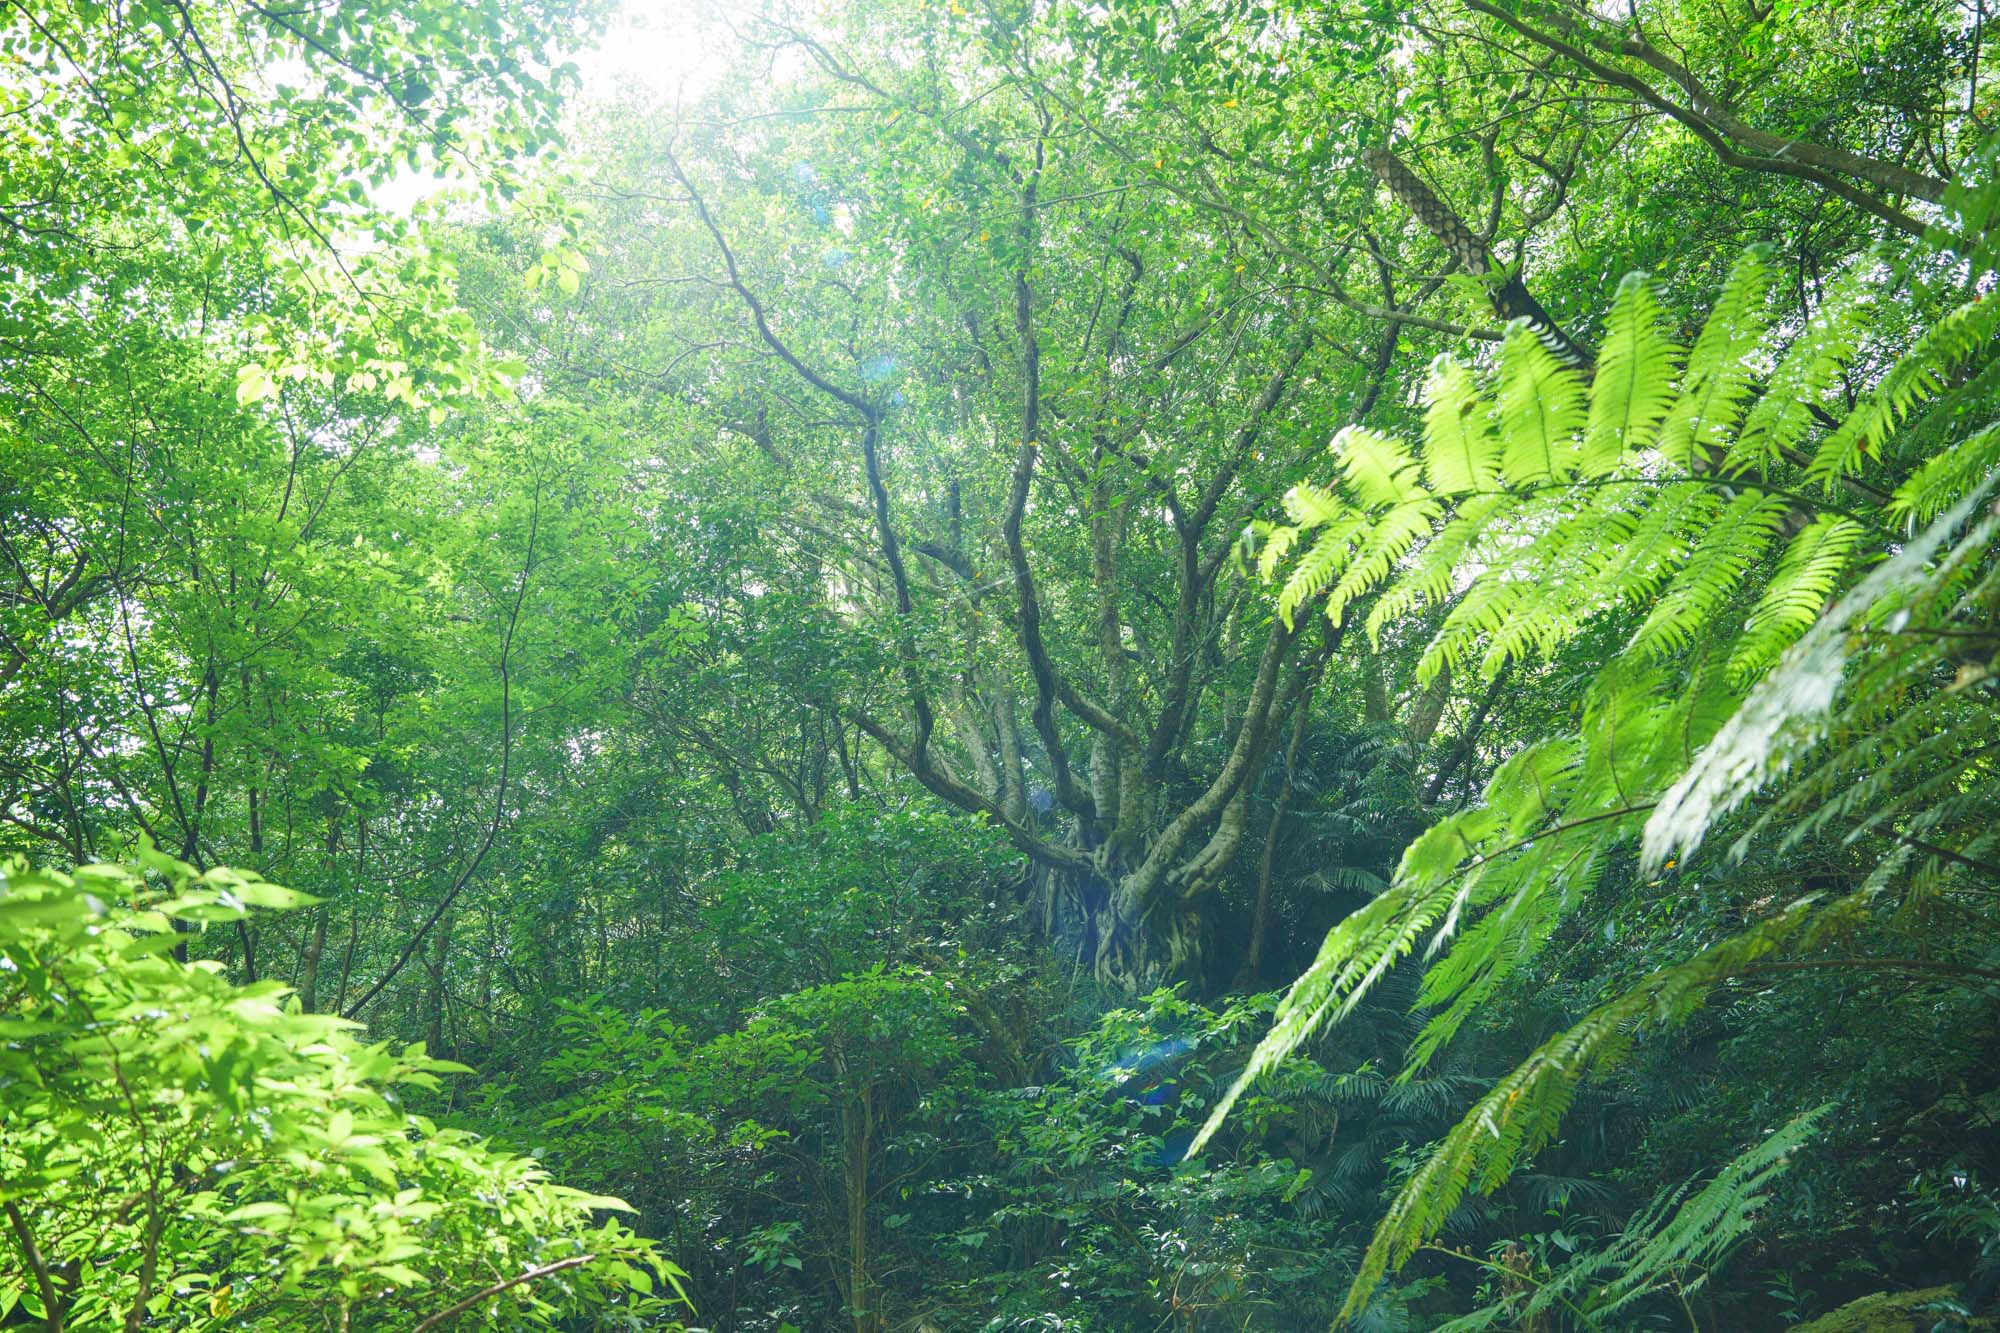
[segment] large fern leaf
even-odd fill
[[[1595,477],[1611,473],[1629,454],[1647,452],[1657,443],[1659,431],[1677,397],[1674,360],[1676,349],[1660,330],[1661,314],[1657,299],[1643,274],[1629,274],[1621,283],[1607,322],[1605,338],[1590,392],[1589,418],[1579,463],[1582,476]]]

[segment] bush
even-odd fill
[[[217,964],[178,957],[186,932],[311,900],[235,870],[195,870],[148,849],[137,866],[87,866],[68,874],[0,862],[0,1323],[29,1314],[53,1333],[82,1328],[433,1329],[463,1320],[491,1329],[676,1328],[680,1274],[647,1242],[604,1214],[627,1205],[553,1184],[533,1162],[406,1111],[398,1089],[429,1086],[464,1067],[360,1040],[354,1023],[304,1011],[283,983],[232,984]]]

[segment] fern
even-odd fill
[[[1879,447],[1918,405],[1941,391],[1949,375],[1990,341],[2000,322],[2000,302],[1980,297],[1963,304],[1932,325],[1867,398],[1819,448],[1807,469],[1807,480],[1823,484],[1829,491],[1843,478],[1856,474],[1871,449]]]
[[[1425,386],[1426,426],[1423,456],[1428,485],[1440,495],[1491,490],[1500,481],[1499,446],[1486,405],[1478,395],[1471,373],[1448,356],[1439,356],[1431,365]]]
[[[1663,335],[1644,279],[1627,280],[1606,326],[1604,358],[1589,389],[1520,329],[1511,330],[1490,389],[1449,361],[1433,364],[1425,388],[1425,439],[1415,451],[1349,433],[1338,490],[1303,491],[1287,510],[1315,538],[1279,596],[1281,615],[1323,595],[1335,615],[1372,592],[1371,636],[1444,605],[1417,664],[1420,682],[1554,656],[1592,625],[1632,626],[1624,651],[1598,667],[1573,733],[1526,748],[1498,766],[1476,805],[1441,820],[1409,845],[1388,887],[1336,927],[1278,1008],[1274,1025],[1201,1134],[1204,1143],[1247,1087],[1322,1026],[1343,1020],[1400,961],[1422,950],[1428,965],[1417,998],[1431,1014],[1411,1043],[1403,1078],[1415,1080],[1523,967],[1609,867],[1689,856],[1758,789],[1768,793],[1753,817],[1738,817],[1732,857],[1760,842],[1779,858],[1818,838],[1877,849],[1857,890],[1829,904],[1806,898],[1606,1001],[1492,1087],[1406,1184],[1370,1246],[1348,1312],[1475,1193],[1493,1190],[1552,1137],[1582,1080],[1617,1063],[1641,1030],[1681,1022],[1717,984],[1778,949],[1807,947],[1868,921],[1879,898],[1941,893],[1965,874],[1972,848],[2000,845],[2000,713],[1983,694],[2000,683],[2000,515],[1974,516],[2000,465],[2000,428],[1967,421],[1874,512],[1803,514],[1781,479],[1744,487],[1731,478],[1752,471],[1822,482],[1851,476],[1861,457],[1907,457],[1893,433],[1931,402],[1925,430],[1955,411],[1949,385],[1989,348],[2000,317],[1976,301],[1947,317],[1886,368],[1846,423],[1828,424],[1834,379],[1862,364],[1881,295],[1870,274],[1851,274],[1781,349],[1768,312],[1773,273],[1761,251],[1739,262],[1685,361]],[[1697,1192],[1672,1195],[1622,1242],[1624,1275],[1588,1295],[1591,1302],[1630,1303],[1659,1274],[1710,1263],[1766,1179],[1754,1154]],[[1899,520],[1928,524],[1897,546],[1880,539]]]
[[[1821,910],[1811,899],[1800,899],[1765,921],[1713,945],[1689,961],[1658,971],[1550,1040],[1482,1097],[1399,1191],[1365,1253],[1342,1314],[1349,1318],[1366,1305],[1377,1283],[1439,1229],[1469,1191],[1489,1193],[1504,1183],[1516,1164],[1548,1145],[1581,1082],[1618,1064],[1628,1052],[1640,1027],[1677,1027],[1696,1011],[1716,986],[1785,945],[1817,939],[1852,921],[1866,901],[1856,893]]]
[[[1381,582],[1422,537],[1429,535],[1439,510],[1438,502],[1426,496],[1396,506],[1374,524],[1349,562],[1339,582],[1327,596],[1326,615],[1337,624],[1342,620],[1346,606]]]
[[[1365,508],[1381,509],[1402,504],[1419,494],[1416,477],[1418,465],[1400,442],[1367,429],[1351,426],[1341,430],[1332,443],[1331,452],[1341,465],[1348,486]]]
[[[1828,390],[1855,357],[1860,339],[1875,316],[1876,295],[1863,272],[1855,271],[1842,278],[1780,360],[1763,393],[1742,424],[1739,438],[1727,451],[1726,468],[1733,472],[1762,471],[1785,459],[1802,440],[1822,413]]]
[[[1585,394],[1581,377],[1558,360],[1524,319],[1510,325],[1502,350],[1498,395],[1502,472],[1507,483],[1517,486],[1567,477],[1575,471],[1576,436],[1585,423]]]
[[[1734,432],[1754,383],[1753,363],[1768,332],[1767,307],[1776,276],[1768,261],[1768,251],[1760,247],[1747,252],[1736,264],[1689,355],[1683,385],[1662,432],[1659,451],[1669,465],[1688,471],[1713,451],[1724,447]]]
[[[1349,514],[1324,528],[1297,563],[1278,600],[1277,613],[1288,627],[1292,624],[1297,608],[1320,594],[1340,574],[1353,552],[1354,537],[1366,527],[1365,516],[1358,514]]]
[[[1772,578],[1751,611],[1730,659],[1730,671],[1738,681],[1750,681],[1774,664],[1785,649],[1809,628],[1823,610],[1866,530],[1859,523],[1844,517],[1822,516],[1806,526],[1789,543]]]
[[[1674,402],[1673,375],[1676,348],[1659,330],[1661,315],[1658,302],[1643,275],[1631,274],[1622,281],[1607,322],[1606,335],[1591,393],[1589,420],[1579,461],[1582,476],[1596,477],[1610,474],[1629,454],[1651,450]]]
[[[1711,1269],[1752,1232],[1759,1212],[1772,1184],[1787,1168],[1833,1106],[1828,1102],[1805,1112],[1724,1166],[1707,1185],[1681,1203],[1685,1188],[1659,1196],[1626,1233],[1621,1276],[1606,1287],[1595,1311],[1613,1314],[1649,1291],[1671,1281],[1688,1290],[1699,1283],[1682,1282],[1680,1275],[1694,1268]],[[1663,1214],[1677,1202],[1671,1216],[1661,1220]],[[1633,1250],[1632,1241],[1644,1241]]]
[[[1609,1244],[1580,1253],[1545,1278],[1525,1300],[1505,1299],[1443,1326],[1438,1333],[1470,1333],[1503,1320],[1530,1327],[1566,1306],[1592,1322],[1619,1314],[1650,1293],[1671,1287],[1684,1297],[1700,1289],[1741,1243],[1753,1235],[1770,1191],[1818,1129],[1834,1103],[1825,1103],[1801,1114],[1726,1164],[1698,1191],[1692,1182],[1658,1193]]]
[[[1991,474],[2000,463],[2000,427],[1989,427],[1978,432],[1958,446],[1931,457],[1896,492],[1890,507],[1891,514],[1921,522],[1929,522]]]
[[[1718,609],[1740,585],[1746,572],[1776,536],[1789,508],[1785,502],[1751,489],[1733,499],[1663,593],[1631,640],[1632,651],[1655,659],[1685,648],[1704,630]]]
[[[1418,551],[1415,559],[1393,585],[1383,591],[1371,609],[1366,625],[1371,641],[1379,647],[1381,629],[1392,621],[1406,618],[1426,607],[1444,604],[1456,590],[1475,549],[1497,532],[1506,531],[1520,501],[1506,494],[1484,494],[1465,501],[1448,523]]]
[[[1824,734],[1822,724],[1834,700],[1849,657],[1849,627],[1914,594],[1935,576],[1929,565],[1984,495],[1984,487],[1965,497],[1837,603],[1788,652],[1775,670],[1758,682],[1734,717],[1692,767],[1666,792],[1648,823],[1643,850],[1645,865],[1655,867],[1671,855],[1685,855],[1701,844],[1709,827]],[[1959,544],[1958,553],[1984,550],[2000,523],[2000,519],[1989,515]]]

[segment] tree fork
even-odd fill
[[[1386,148],[1370,147],[1363,150],[1360,159],[1405,208],[1442,243],[1467,273],[1487,279],[1501,271],[1488,246],[1401,158]],[[1502,281],[1488,284],[1488,299],[1496,313],[1506,320],[1525,319],[1542,342],[1564,363],[1580,369],[1590,367],[1595,359],[1588,349],[1568,335],[1526,287],[1517,273],[1506,273]]]

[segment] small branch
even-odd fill
[[[526,1272],[477,1292],[415,1325],[410,1333],[423,1333],[468,1310],[486,1299],[512,1288],[564,1270],[595,1262],[596,1256],[587,1253],[563,1259]]]
[[[44,1323],[50,1333],[63,1333],[65,1325],[48,1266],[37,1246],[34,1237],[18,1207],[11,1199],[3,1205],[11,1227],[22,1249],[24,1258],[35,1278],[44,1308]]]
[[[482,865],[506,819],[513,746],[513,727],[511,681],[511,655],[525,597],[534,569],[540,517],[541,483],[537,480],[525,554],[501,647],[498,665],[501,685],[500,760],[493,812],[483,838],[464,867],[389,968],[342,1016],[350,1020],[357,1019],[363,1009],[381,993],[409,962],[423,942]]]

